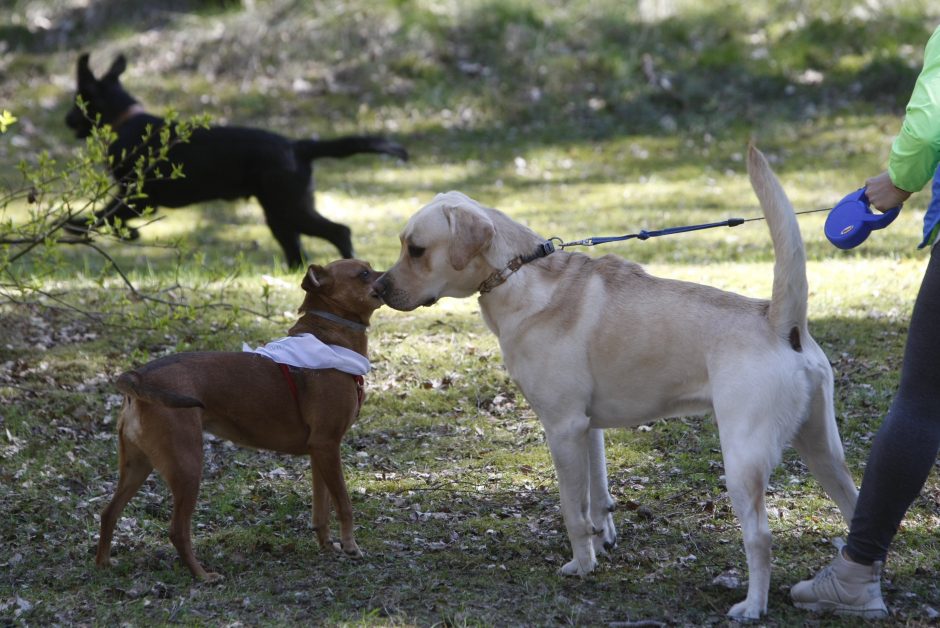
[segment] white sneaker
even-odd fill
[[[859,616],[868,619],[878,619],[887,617],[888,611],[882,597],[880,585],[880,575],[883,564],[880,560],[871,565],[858,564],[844,557],[842,550],[844,543],[838,538],[835,543],[839,553],[831,564],[818,572],[813,579],[799,582],[791,588],[791,596],[796,607],[807,610]]]

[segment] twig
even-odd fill
[[[409,492],[446,492],[452,494],[482,495],[495,496],[510,496],[522,494],[537,495],[544,495],[547,489],[543,486],[539,488],[533,489],[499,490],[476,490],[477,483],[456,480],[449,482],[439,482],[432,486],[403,488],[392,491],[393,494],[403,494]],[[473,490],[465,489],[454,489],[449,487],[461,485],[469,485],[473,487]]]
[[[19,259],[24,256],[35,248],[40,244],[44,242],[57,231],[61,229],[68,221],[72,217],[70,212],[58,221],[54,222],[52,227],[42,236],[37,236],[35,240],[28,246],[14,255],[6,261],[6,265],[9,266]]]
[[[120,267],[108,253],[93,243],[90,239],[83,243],[97,252],[106,259],[111,265],[114,271],[117,272],[121,279],[136,298],[142,298],[139,292]]]
[[[86,244],[91,241],[86,237],[64,237],[53,240],[54,243],[59,244]],[[0,244],[8,245],[29,244],[36,243],[36,238],[21,238],[19,239],[0,239]]]

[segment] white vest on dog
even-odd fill
[[[279,363],[302,368],[322,369],[331,368],[353,375],[366,375],[372,367],[369,360],[356,352],[340,346],[325,344],[312,334],[306,333],[296,336],[291,336],[278,339],[256,348],[252,349],[247,343],[243,343],[243,351],[258,353]]]

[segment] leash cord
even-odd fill
[[[564,242],[562,238],[556,236],[540,242],[532,252],[516,256],[501,270],[496,270],[481,283],[477,289],[483,296],[505,282],[508,277],[520,269],[523,265],[549,255],[557,250],[572,246],[593,246],[606,243],[631,239],[645,240],[653,237],[713,228],[721,226],[733,227],[752,221],[765,220],[764,216],[745,219],[741,218],[730,218],[724,221],[667,228],[654,231],[643,230],[637,233],[618,236],[608,236],[594,237],[568,242]],[[832,210],[834,208],[824,208],[799,212],[794,213],[798,215]]]
[[[631,239],[646,240],[650,238],[726,226],[731,228],[748,222],[766,220],[763,216],[749,218],[730,218],[723,221],[666,228],[652,231],[642,230],[637,233],[615,236],[597,236],[569,242],[564,242],[559,236],[549,238],[548,242],[553,244],[555,248],[562,249],[572,246],[592,246]],[[816,213],[834,209],[830,207],[817,209],[793,212],[797,215]]]

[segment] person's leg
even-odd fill
[[[933,251],[913,309],[902,367],[899,387],[888,413],[876,437],[867,463],[847,545],[830,565],[818,573],[815,578],[795,584],[790,593],[797,606],[813,610],[829,610],[875,618],[888,614],[880,592],[880,571],[889,546],[907,509],[920,492],[935,461],[940,445],[940,370],[934,368],[933,360],[940,352],[940,253],[934,256]]]
[[[909,506],[919,494],[936,460],[940,441],[940,369],[935,368],[940,351],[940,253],[932,254],[913,311],[902,366],[900,384],[889,411],[874,441],[868,460],[846,547],[848,557],[862,565],[884,560],[889,547]]]

